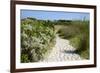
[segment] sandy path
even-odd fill
[[[53,49],[47,58],[46,58],[41,62],[54,62],[67,61],[72,60],[70,61],[75,60],[81,60],[81,57],[73,51],[75,51],[75,48],[71,46],[68,40],[60,38],[59,36],[56,36],[56,44],[53,48]]]

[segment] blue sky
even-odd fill
[[[48,11],[34,10],[21,10],[21,19],[29,17],[32,17],[37,19],[46,20],[57,20],[61,19],[64,20],[62,19],[67,20],[83,20],[84,18],[88,20],[90,20],[90,14],[88,13],[84,13],[80,12],[82,13],[74,12],[66,12],[56,11],[58,12],[54,11]]]

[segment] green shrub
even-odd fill
[[[44,58],[46,53],[48,53],[49,50],[51,50],[54,45],[55,41],[55,35],[54,26],[49,22],[48,26],[47,24],[48,22],[37,20],[32,18],[30,19],[31,18],[27,19],[29,18],[22,20],[21,23],[21,59],[22,61],[20,62],[26,62],[30,61],[31,62],[36,62],[43,59]],[[26,53],[22,51],[27,51],[27,53]],[[49,46],[52,44],[53,46]],[[27,60],[28,58],[28,61]],[[26,61],[23,61],[24,60]]]
[[[30,62],[30,60],[28,58],[28,54],[22,54],[21,57],[21,62],[26,63]]]

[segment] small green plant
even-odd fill
[[[22,54],[21,57],[21,62],[27,63],[31,61],[28,59],[28,55],[26,54]]]

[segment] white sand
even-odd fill
[[[75,60],[81,60],[81,57],[73,51],[77,50],[76,49],[70,45],[69,40],[63,39],[58,36],[56,36],[56,42],[55,46],[54,46],[52,51],[50,52],[49,56],[42,61],[43,62],[54,62],[67,61],[72,60],[70,61]]]

